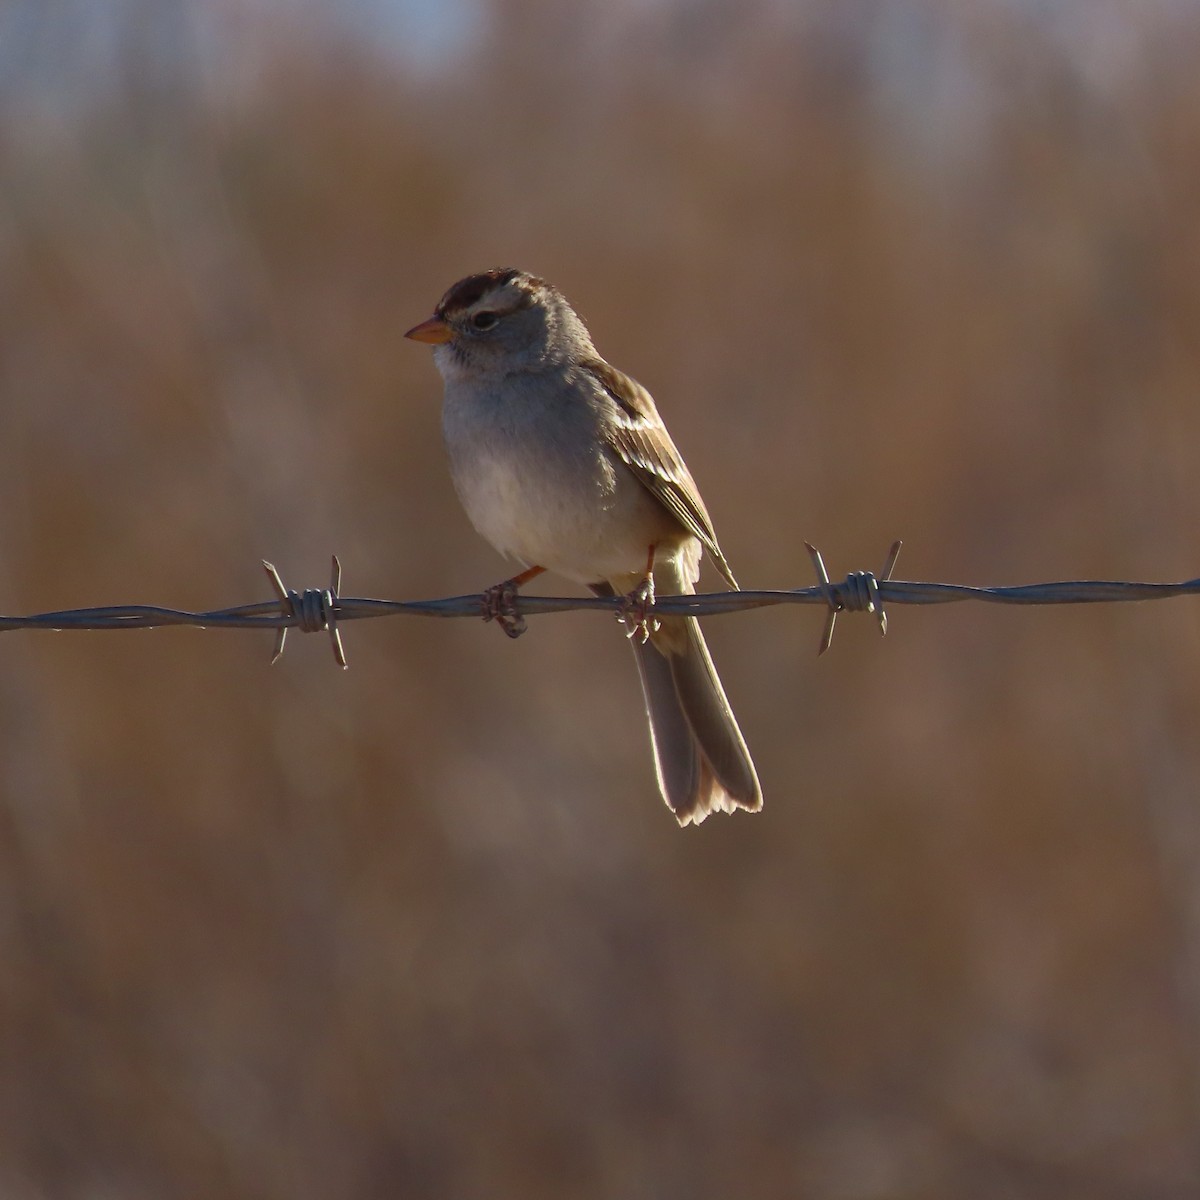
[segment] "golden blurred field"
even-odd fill
[[[1200,609],[1186,599],[1133,607],[894,609],[886,642],[865,618],[844,618],[831,654],[816,661],[819,609],[778,609],[709,621],[709,639],[761,771],[767,810],[681,832],[657,798],[633,665],[619,630],[593,613],[540,618],[518,643],[477,622],[401,619],[348,625],[349,672],[337,672],[323,640],[298,637],[272,669],[269,636],[240,632],[7,633],[0,637],[0,1194],[5,1200],[332,1197],[1175,1200],[1200,1194]],[[426,350],[400,338],[460,274],[505,263],[555,280],[588,320],[602,354],[650,387],[704,491],[731,563],[746,586],[808,585],[807,538],[836,572],[877,567],[893,537],[906,539],[899,577],[985,584],[1080,578],[1179,580],[1200,574],[1200,10],[1191,4],[839,3],[484,2],[459,52],[421,62],[288,6],[110,3],[115,50],[98,79],[78,73],[71,24],[21,0],[0,21],[0,611],[142,602],[201,609],[268,598],[261,557],[296,587],[321,585],[336,550],[349,594],[415,598],[473,592],[509,573],[460,513],[441,458],[438,379]]]

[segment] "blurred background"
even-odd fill
[[[831,653],[817,662],[820,610],[780,609],[709,620],[707,633],[762,775],[767,809],[680,831],[656,795],[635,672],[620,630],[593,613],[540,618],[517,643],[479,622],[400,619],[348,626],[349,672],[335,669],[325,640],[296,637],[273,669],[268,634],[235,632],[9,633],[0,638],[0,1194],[4,1199],[222,1197],[1152,1198],[1200,1195],[1200,609],[1186,599],[1139,607],[895,609],[886,642],[867,619],[844,618]],[[1176,580],[1200,574],[1200,7],[1185,0],[824,0],[436,0],[7,0],[0,26],[0,613],[141,601],[201,609],[270,598],[258,560],[270,557],[293,587],[322,586],[336,550],[347,595],[420,598],[476,591],[510,573],[460,513],[439,438],[440,383],[427,350],[401,337],[463,273],[513,263],[555,280],[588,320],[603,355],[650,387],[707,497],[726,552],[745,586],[807,586],[806,538],[821,547],[833,573],[878,567],[893,537],[907,541],[897,576],[991,585],[1077,577]]]

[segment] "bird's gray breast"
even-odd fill
[[[564,399],[561,382],[543,385],[534,375],[514,375],[493,387],[447,385],[443,411],[443,429],[454,485],[472,523],[496,549],[529,565],[540,565],[575,577],[594,576],[586,561],[605,513],[611,509],[615,490],[614,469],[610,454],[605,450],[596,410],[582,398]]]

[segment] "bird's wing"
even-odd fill
[[[693,479],[659,415],[650,393],[634,380],[597,358],[580,363],[581,369],[597,381],[616,406],[616,421],[607,424],[606,432],[611,447],[642,484],[680,523],[684,529],[699,539],[723,577],[737,591],[738,585],[720,548],[707,510]]]

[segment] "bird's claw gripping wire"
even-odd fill
[[[520,586],[544,573],[545,568],[534,564],[515,576],[488,588],[481,594],[480,601],[484,622],[495,620],[509,638],[517,638],[526,631],[527,625],[525,618],[519,613],[516,603]]]
[[[507,636],[514,639],[521,636],[527,629],[527,621],[519,612],[516,605],[519,583],[517,578],[512,578],[487,588],[481,595],[480,601],[484,622],[495,620]]]
[[[277,595],[283,615],[295,619],[295,627],[306,633],[328,631],[334,656],[339,666],[344,669],[348,666],[336,620],[336,612],[341,579],[341,568],[339,559],[335,554],[332,558],[330,587],[325,589],[306,589],[302,594],[287,588],[275,566],[264,559],[262,564]],[[282,656],[286,645],[287,626],[277,628],[271,663],[277,662]]]
[[[648,573],[635,589],[623,598],[617,617],[627,628],[626,638],[645,644],[661,626],[661,622],[651,614],[655,599],[655,587],[652,573]]]

